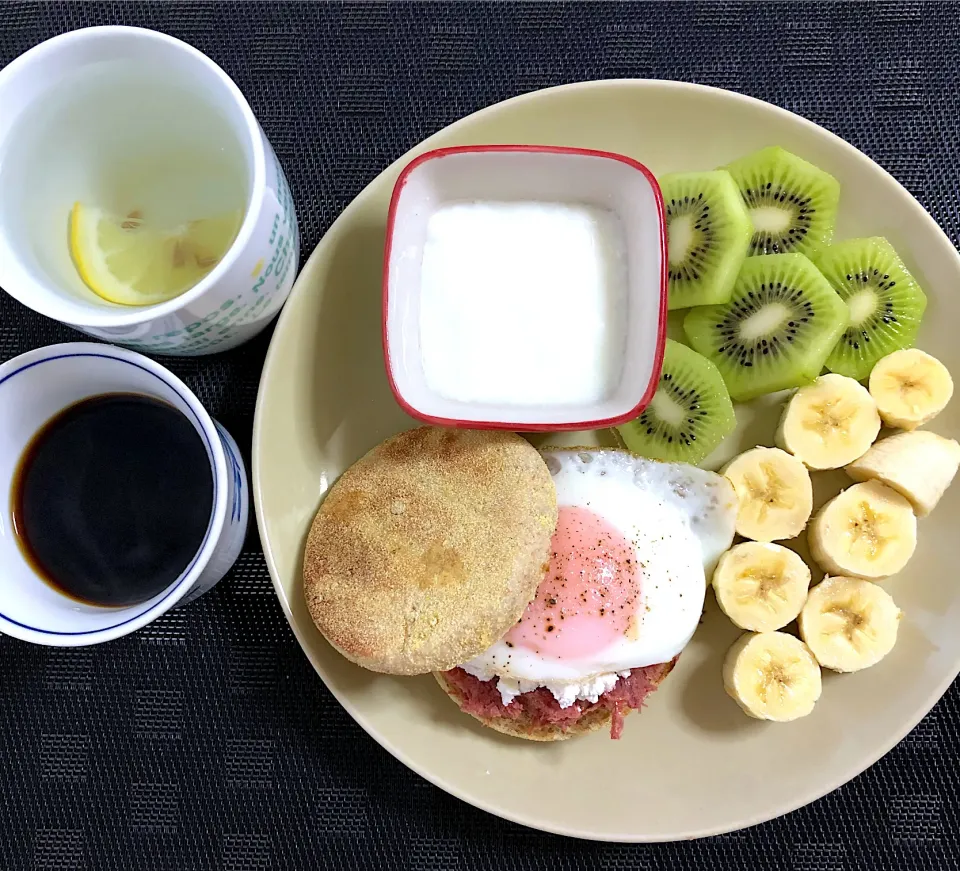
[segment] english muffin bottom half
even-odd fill
[[[385,440],[348,469],[328,492],[310,528],[303,568],[305,601],[314,622],[326,639],[348,659],[377,672],[408,675],[448,670],[483,652],[511,628],[534,596],[546,570],[552,536],[557,522],[556,491],[548,468],[536,449],[514,433],[420,427]]]

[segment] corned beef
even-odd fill
[[[495,680],[483,681],[459,668],[444,672],[444,678],[456,693],[465,712],[483,718],[503,717],[514,720],[526,715],[534,726],[558,725],[564,731],[589,711],[599,708],[609,710],[611,714],[611,739],[621,738],[624,716],[628,710],[641,708],[645,699],[657,686],[676,661],[676,657],[672,662],[632,670],[629,677],[619,679],[612,689],[600,696],[597,703],[581,700],[563,709],[549,690],[542,688],[516,696],[508,705],[504,705]]]

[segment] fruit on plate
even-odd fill
[[[880,416],[887,426],[911,430],[930,421],[945,408],[953,394],[953,381],[947,368],[936,358],[918,349],[912,348],[893,352],[877,362],[870,373],[869,390],[877,405]]]
[[[902,614],[890,594],[877,585],[861,579],[848,577],[828,577],[812,589],[799,617],[798,623],[801,636],[821,666],[839,672],[853,672],[875,665],[891,651],[896,643],[898,627]]]
[[[880,430],[881,422],[874,399],[865,387],[851,378],[834,374],[821,375],[813,384],[801,388],[791,397],[782,414],[775,443],[802,461],[808,468],[819,470],[840,468],[864,454],[874,442]]]
[[[808,529],[808,540],[813,558],[827,573],[873,580],[893,575],[904,567],[914,553],[917,537],[917,521],[909,500],[879,481],[869,481],[851,486],[825,504],[817,514]]]
[[[669,309],[674,309],[725,302],[729,299],[738,270],[746,257],[752,229],[749,217],[738,189],[731,176],[725,171],[667,174],[660,181],[665,207],[668,236]]]
[[[876,480],[895,490],[909,501],[917,516],[926,516],[932,511],[955,476],[960,465],[960,443],[929,432],[919,430],[894,434],[879,441],[860,457],[846,467],[847,474],[857,482]]]
[[[721,471],[733,485],[738,501],[736,533],[755,541],[766,542],[793,538],[804,529],[812,512],[812,486],[809,471],[797,458],[778,448],[757,447],[740,454]]]
[[[867,378],[877,361],[890,353],[913,345],[926,307],[925,294],[910,274],[889,242],[880,237],[842,241],[823,250],[813,258],[816,265],[843,300],[849,310],[849,322],[840,339],[825,362],[828,370],[860,380]]]
[[[808,715],[821,695],[822,686],[820,668],[812,652],[804,642],[787,633],[775,632],[747,633],[735,642],[726,655],[723,666],[724,689],[750,717],[782,723]]]
[[[732,432],[736,423],[732,403],[722,377],[714,364],[701,355],[678,342],[667,339],[658,389],[649,405],[636,419],[618,427],[619,434],[628,449],[645,457],[671,462],[698,463]]]
[[[810,570],[799,555],[786,547],[769,543],[743,542],[728,550],[721,558],[713,575],[713,585],[718,605],[736,626],[758,632],[766,632],[782,628],[795,619],[806,601],[811,578]]]
[[[137,211],[121,217],[77,202],[71,211],[69,225],[69,252],[81,279],[98,296],[115,304],[131,306],[153,305],[176,297],[191,288],[216,267],[233,242],[243,219],[239,210],[169,228],[155,226]]]
[[[734,400],[746,400],[782,389],[801,386],[812,381],[820,374],[825,360],[845,327],[847,319],[846,306],[811,262],[802,254],[782,254],[747,259],[740,271],[730,300],[725,304],[693,308],[684,318],[684,329],[693,348],[713,361],[721,373]]]
[[[810,254],[829,242],[833,234],[839,201],[840,187],[837,180],[821,169],[782,148],[774,146],[766,148],[742,158],[725,167],[733,177],[741,192],[753,225],[750,254],[773,254],[793,252]]]

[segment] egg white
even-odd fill
[[[616,450],[546,450],[542,452],[556,486],[558,505],[588,508],[612,524],[632,544],[642,573],[635,615],[638,624],[633,641],[624,634],[595,654],[559,661],[518,646],[508,647],[503,639],[462,667],[482,680],[499,679],[498,686],[505,703],[518,694],[546,685],[565,708],[578,698],[595,699],[633,669],[668,661],[680,653],[695,631],[702,613],[706,581],[720,555],[732,545],[737,505],[732,487],[722,476],[684,464],[659,463]]]

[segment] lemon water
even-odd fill
[[[132,215],[155,230],[175,232],[189,223],[232,213],[240,216],[246,211],[251,175],[244,145],[226,116],[191,82],[158,67],[153,69],[128,61],[112,61],[88,66],[37,102],[17,122],[16,130],[0,160],[0,221],[18,250],[57,287],[68,293],[109,305],[92,293],[81,278],[71,258],[67,229],[74,204],[122,218]],[[222,255],[232,242],[234,233],[224,241]]]

